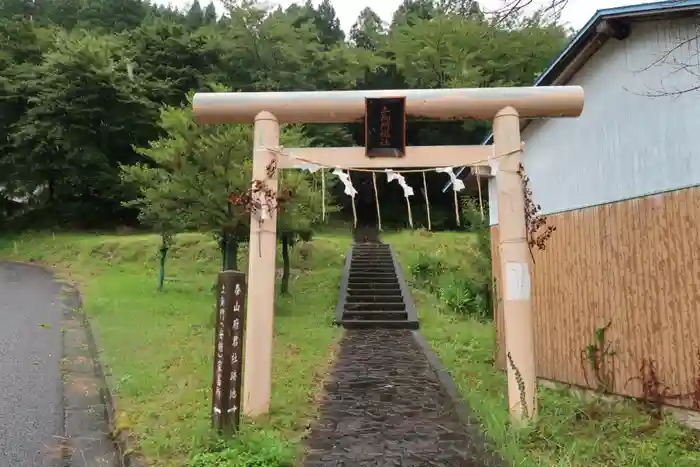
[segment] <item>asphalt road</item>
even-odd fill
[[[60,326],[62,311],[60,300],[60,285],[54,282],[49,273],[37,267],[0,262],[0,467],[61,467],[61,459],[58,447],[63,425],[63,419],[60,365],[62,347]]]

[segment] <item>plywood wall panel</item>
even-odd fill
[[[548,216],[548,224],[557,228],[543,252],[533,251],[533,301],[536,331],[535,341],[538,376],[548,379],[583,386],[593,386],[592,372],[587,381],[581,362],[581,356],[587,345],[594,343],[595,330],[612,321],[607,337],[617,355],[611,362],[614,366],[614,393],[638,397],[642,386],[635,379],[643,359],[653,359],[661,381],[674,393],[688,393],[692,387],[692,381],[700,376],[700,369],[697,354],[700,350],[700,197],[700,187]],[[498,343],[496,361],[501,368],[505,368],[505,356],[502,302],[497,298],[496,321]],[[498,253],[498,225],[491,228],[494,271],[497,279],[497,293],[500,298],[500,259]],[[690,406],[693,402],[687,398],[678,405]]]

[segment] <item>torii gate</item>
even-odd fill
[[[366,99],[403,97],[405,116],[435,119],[493,119],[494,146],[429,146],[405,148],[405,157],[368,157],[364,147],[332,148],[302,148],[284,149],[301,159],[315,162],[323,166],[351,168],[386,168],[480,166],[494,166],[498,198],[500,268],[503,299],[506,352],[510,354],[524,384],[524,395],[520,391],[515,370],[507,364],[509,408],[513,422],[520,422],[523,415],[522,401],[526,402],[529,419],[537,415],[536,380],[531,292],[530,255],[526,238],[525,205],[521,179],[517,172],[521,159],[522,148],[520,130],[520,118],[578,117],[583,109],[584,97],[583,88],[576,86],[544,87],[408,90],[233,93],[197,93],[193,98],[194,117],[203,124],[254,124],[253,180],[266,180],[266,186],[276,194],[278,187],[277,170],[267,170],[276,160],[277,168],[290,168],[299,163],[279,150],[280,124],[323,123],[348,123],[362,121],[367,112]],[[251,417],[269,413],[271,390],[276,259],[276,215],[274,211],[262,222],[250,222],[248,286],[248,311],[246,323],[243,412]]]

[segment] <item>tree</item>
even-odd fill
[[[210,2],[207,6],[204,11],[204,24],[210,25],[216,23],[218,19],[218,14],[217,14],[215,6],[213,2]]]
[[[565,2],[550,0],[541,12],[526,0],[506,0],[494,11],[494,3],[471,0],[407,0],[398,8],[392,26],[385,26],[370,8],[362,11],[346,42],[331,2],[305,2],[286,8],[269,8],[254,0],[225,0],[226,12],[218,21],[215,7],[209,0],[204,12],[202,0],[183,11],[139,0],[3,0],[0,9],[0,76],[0,183],[19,197],[36,192],[35,202],[27,207],[27,213],[45,219],[47,205],[53,221],[71,216],[101,226],[118,216],[127,221],[135,212],[122,206],[139,193],[139,186],[121,181],[118,166],[141,164],[144,156],[133,151],[131,145],[141,147],[167,133],[158,124],[158,109],[164,104],[178,109],[190,90],[208,90],[213,82],[224,83],[229,91],[255,91],[432,88],[450,86],[528,85],[563,45],[567,32],[557,25],[555,10]],[[489,128],[487,124],[471,122],[408,122],[407,141],[410,145],[479,143]],[[305,125],[300,131],[317,146],[349,146],[363,144],[364,130],[360,123],[332,125]],[[387,210],[401,199],[387,198]]]
[[[238,244],[246,238],[248,222],[243,214],[234,209],[228,199],[228,194],[249,184],[251,146],[250,141],[252,134],[249,126],[198,125],[193,119],[190,99],[185,107],[166,106],[162,109],[159,125],[164,135],[144,147],[136,148],[138,152],[147,158],[152,168],[142,166],[136,169],[122,167],[125,177],[144,186],[138,202],[140,206],[156,206],[148,208],[153,212],[163,206],[162,216],[181,220],[183,226],[210,232],[220,241],[222,260],[222,269],[237,269]],[[151,196],[143,196],[144,189]]]
[[[165,279],[165,270],[167,255],[174,241],[174,236],[185,228],[186,211],[177,185],[174,181],[171,172],[144,164],[122,165],[122,178],[125,183],[132,184],[137,187],[138,195],[136,199],[125,202],[125,206],[139,209],[139,219],[142,224],[153,228],[158,232],[161,238],[161,244],[159,248],[159,276],[158,289],[162,292]]]
[[[502,0],[500,5],[494,9],[483,11],[492,18],[495,24],[511,24],[517,21],[525,15],[526,10],[531,10],[535,7],[531,14],[538,16],[542,19],[557,21],[559,18],[563,9],[568,5],[569,0],[547,0],[535,3],[535,0]]]
[[[191,90],[207,90],[218,75],[221,57],[221,51],[213,39],[210,31],[204,30],[191,31],[186,25],[173,23],[162,19],[156,19],[150,23],[146,23],[128,34],[130,47],[128,51],[133,60],[134,66],[148,81],[148,94],[152,101],[173,106],[178,106],[185,101],[187,93]]]
[[[367,50],[377,52],[384,45],[386,37],[386,30],[380,17],[369,7],[365,7],[360,13],[350,32],[350,39],[355,46]]]
[[[306,25],[311,25],[318,33],[317,40],[322,46],[326,50],[339,43],[344,41],[345,35],[340,26],[340,22],[337,16],[334,8],[329,0],[322,0],[318,7],[314,7],[311,0],[307,0],[303,5],[293,4],[286,9],[283,14],[293,19],[292,24],[294,28],[298,29],[302,28]]]
[[[122,168],[124,180],[141,185],[141,194],[133,204],[141,209],[142,218],[161,231],[173,232],[180,228],[190,228],[213,233],[220,243],[222,258],[222,269],[238,269],[238,245],[248,240],[250,213],[230,201],[229,196],[247,192],[251,185],[252,161],[252,125],[198,125],[192,117],[191,101],[184,107],[165,106],[161,113],[160,126],[164,134],[158,139],[150,142],[148,146],[136,149],[151,163]],[[291,193],[289,204],[280,204],[281,231],[290,239],[302,230],[309,230],[316,217],[308,219],[307,212],[316,212],[300,206],[306,202],[315,202],[319,197],[311,194],[307,178],[294,176],[284,181]],[[303,144],[303,134],[298,127],[284,127],[280,138],[283,145]]]
[[[437,8],[441,12],[447,14],[454,14],[464,18],[475,20],[483,20],[485,16],[478,1],[474,0],[439,0]]]
[[[314,182],[327,175],[322,172],[311,174],[292,169],[280,172],[280,191],[286,199],[279,205],[277,233],[282,247],[283,271],[280,287],[281,294],[288,294],[291,268],[290,250],[299,240],[310,241],[314,227],[322,221],[322,213],[324,209],[328,214],[337,210],[328,192],[325,198],[322,193],[323,186],[329,186],[329,184],[318,184]],[[285,138],[285,144],[294,147],[305,147],[310,146],[312,141],[304,135],[301,126],[286,126],[284,130]]]
[[[42,41],[40,32],[34,27],[29,19],[16,17],[10,20],[0,19],[0,68],[3,72],[0,76],[0,187],[4,188],[6,194],[13,190],[15,185],[23,179],[17,178],[12,155],[11,129],[22,117],[27,110],[28,104],[26,94],[26,76],[32,72],[42,59]]]
[[[40,65],[23,75],[23,89],[28,95],[28,107],[22,116],[11,128],[10,140],[11,146],[5,166],[9,167],[14,178],[32,186],[46,185],[50,212],[55,218],[70,219],[85,225],[110,217],[117,219],[125,215],[121,207],[121,201],[131,196],[119,182],[119,165],[137,163],[140,159],[131,148],[131,144],[148,141],[153,135],[153,120],[157,109],[144,95],[137,76],[130,76],[128,69],[129,61],[120,53],[124,45],[117,39],[77,32],[58,35],[51,51],[45,54]],[[89,204],[91,212],[84,210]]]
[[[194,0],[190,8],[187,13],[186,18],[187,23],[190,28],[195,29],[201,27],[204,23],[204,13],[198,0]]]
[[[429,20],[433,18],[437,12],[436,6],[433,0],[404,0],[394,14],[392,22],[392,28],[401,25],[413,25],[416,21],[423,20]]]

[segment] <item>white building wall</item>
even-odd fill
[[[700,91],[678,93],[700,85],[700,47],[697,38],[700,20],[694,18],[633,23],[630,36],[624,42],[612,39],[576,74],[569,84],[582,86],[586,95],[582,116],[576,119],[547,119],[533,122],[522,132],[525,145],[524,164],[530,178],[534,201],[541,205],[543,214],[557,213],[700,185]],[[495,179],[491,179],[489,190],[492,226],[498,223]]]

